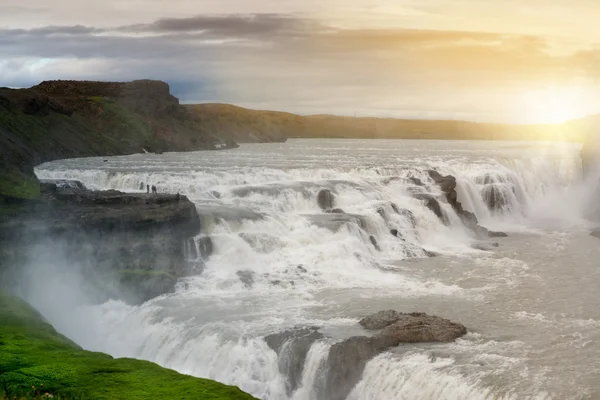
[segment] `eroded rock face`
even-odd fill
[[[200,231],[200,221],[194,205],[186,197],[173,195],[129,194],[116,191],[96,192],[70,187],[58,187],[54,184],[47,183],[41,186],[44,192],[39,200],[31,202],[18,213],[0,222],[0,272],[18,273],[19,255],[32,245],[42,243],[59,248],[67,264],[81,266],[81,273],[90,280],[103,285],[108,281],[118,286],[108,294],[132,303],[142,302],[154,296],[172,291],[177,278],[188,275],[191,267],[185,259],[185,243]]]
[[[345,400],[348,395],[361,377],[365,366],[368,361],[391,346],[384,338],[374,337],[356,336],[335,344],[330,349],[327,361],[325,380],[323,385],[320,389],[321,395],[319,398],[331,400]]]
[[[447,219],[444,214],[438,200],[434,196],[430,194],[420,193],[416,193],[418,194],[414,194],[414,197],[420,200],[424,201],[426,207],[432,211],[436,216],[446,223]]]
[[[324,336],[320,333],[316,327],[302,328],[294,329],[264,337],[269,347],[275,351],[278,355],[278,366],[279,370],[286,378],[286,385],[287,393],[290,394],[300,386],[305,362],[309,351],[314,342],[323,339]]]
[[[503,237],[508,236],[502,232],[491,232],[479,225],[478,219],[473,213],[466,211],[458,200],[458,195],[456,191],[456,178],[450,175],[443,176],[438,172],[430,169],[428,172],[433,181],[440,187],[446,198],[446,200],[451,206],[466,227],[470,229],[479,237]],[[447,218],[444,216],[438,201],[429,194],[415,194],[414,197],[425,201],[427,207],[433,211],[444,223],[448,223]]]

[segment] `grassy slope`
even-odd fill
[[[220,104],[209,103],[205,104],[194,104],[184,106],[197,117],[202,130],[212,133],[222,139],[230,139],[240,142],[273,141],[278,141],[295,134],[302,129],[302,121],[303,117],[285,112],[253,110],[228,104]]]
[[[131,359],[115,359],[105,354],[86,351],[55,331],[36,310],[20,299],[0,293],[0,391],[9,396],[19,395],[31,391],[33,386],[37,388],[43,387],[43,391],[66,398],[91,399],[125,399],[129,400],[164,399],[180,399],[249,400],[254,398],[233,387],[224,385],[213,381],[183,375],[150,362]]]
[[[38,184],[27,171],[34,165],[57,158],[125,154],[139,151],[141,147],[151,141],[150,132],[139,116],[109,100],[90,98],[88,102],[89,106],[85,114],[77,114],[72,117],[52,112],[45,116],[36,116],[28,115],[17,110],[12,112],[0,106],[0,195],[26,199],[35,198],[39,192]]]

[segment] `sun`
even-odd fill
[[[558,87],[547,87],[540,90],[527,91],[524,97],[525,102],[524,119],[531,123],[542,124],[559,124],[582,116],[584,112],[580,90],[578,88]]]

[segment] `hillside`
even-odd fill
[[[240,143],[249,142],[284,142],[288,137],[293,136],[302,131],[305,122],[303,117],[293,114],[284,112],[252,110],[228,104],[195,104],[186,106],[195,116],[203,129],[223,139],[229,139]]]
[[[42,83],[29,89],[16,89],[0,88],[0,197],[23,198],[35,197],[39,191],[33,172],[33,166],[50,160],[74,157],[122,155],[141,152],[184,151],[212,149],[221,141],[210,134],[200,126],[196,118],[170,94],[168,85],[164,82],[143,80],[124,83],[107,82],[51,81]]]

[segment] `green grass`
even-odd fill
[[[209,380],[183,375],[150,362],[132,359],[115,359],[105,354],[86,351],[55,331],[36,310],[18,298],[0,293],[0,392],[7,398],[44,398],[38,396],[46,392],[63,399],[99,400],[108,399],[138,400],[153,399],[174,399],[249,400],[254,398],[235,387],[228,386]]]
[[[36,178],[26,175],[19,171],[14,170],[12,171],[0,171],[0,195],[2,196],[20,199],[34,199],[40,196],[40,189],[39,182]]]

